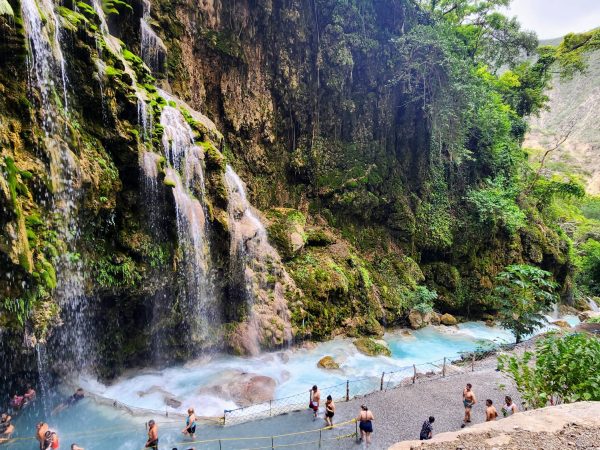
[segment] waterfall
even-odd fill
[[[151,112],[151,110],[146,103],[144,96],[138,91],[136,92],[137,100],[137,115],[138,123],[141,127],[141,131],[140,135],[142,142],[147,142],[151,141],[152,137],[153,129],[153,118]]]
[[[140,20],[141,40],[141,57],[145,64],[151,69],[153,73],[162,72],[167,53],[167,49],[163,41],[153,30],[148,23],[150,19],[150,10],[151,6],[149,1],[145,0],[143,2],[143,16]]]
[[[58,221],[57,230],[60,238],[66,246],[55,261],[57,276],[57,287],[54,293],[62,309],[63,321],[67,325],[62,328],[59,339],[63,348],[72,352],[72,357],[80,368],[85,366],[84,361],[89,361],[91,352],[90,333],[84,312],[87,306],[84,300],[83,280],[80,261],[76,246],[79,235],[77,219],[77,204],[79,196],[78,182],[79,174],[77,159],[62,136],[65,130],[59,130],[56,123],[58,108],[53,101],[58,79],[63,88],[63,112],[67,107],[67,77],[60,43],[59,24],[52,0],[22,0],[21,5],[24,25],[29,45],[28,59],[30,88],[39,91],[41,102],[42,126],[46,135],[44,145],[50,161],[50,175],[53,191],[52,206],[54,214]],[[45,359],[43,351],[38,353],[38,363],[42,364]],[[41,377],[44,369],[39,367]]]
[[[41,399],[45,416],[49,418],[51,410],[49,403],[50,399],[49,394],[48,365],[46,351],[45,347],[40,344],[35,345],[38,370],[38,395]]]
[[[269,276],[286,279],[287,275],[281,266],[279,255],[269,243],[266,229],[253,210],[247,198],[243,183],[231,166],[226,165],[225,180],[228,192],[228,205],[230,240],[230,261],[232,278],[241,280],[245,303],[247,325],[242,345],[249,354],[259,354],[262,329],[276,327],[275,333],[277,340],[283,343],[291,340],[291,326],[283,287],[280,280],[269,286]]]
[[[210,252],[208,238],[207,213],[204,207],[205,192],[202,148],[195,145],[192,130],[179,110],[167,105],[163,109],[160,119],[160,125],[164,128],[162,142],[167,167],[165,171],[165,184],[171,187],[175,204],[178,241],[183,254],[183,273],[185,277],[185,314],[191,328],[193,340],[201,343],[210,341],[212,328],[220,322],[220,306],[216,300],[210,272]],[[146,155],[144,159],[144,170],[149,179],[158,176],[158,165],[156,160],[152,163],[153,156]]]
[[[598,305],[593,298],[588,298],[588,304],[591,310],[595,312],[596,312],[600,311],[600,309]]]
[[[55,127],[52,100],[52,93],[55,86],[55,74],[58,68],[61,72],[61,78],[64,102],[67,108],[67,78],[65,68],[65,63],[59,41],[58,19],[54,11],[52,0],[39,0],[39,3],[34,0],[21,0],[21,9],[25,31],[28,39],[29,49],[27,60],[29,68],[30,85],[35,84],[41,96],[41,108],[43,115],[42,125],[46,133],[53,132]],[[48,24],[52,24],[55,30],[50,30]],[[42,19],[42,11],[46,17]]]

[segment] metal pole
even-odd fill
[[[380,385],[380,391],[384,390],[383,389],[384,380],[385,372],[382,372],[381,380]]]
[[[271,439],[272,443],[272,450],[274,450],[275,446],[274,448],[274,438],[272,435]]]
[[[416,365],[414,363],[413,365],[413,369],[414,373],[413,378],[413,385],[416,381],[417,373],[416,369]]]
[[[226,410],[224,410],[223,419],[223,425],[225,425],[226,421]]]
[[[444,357],[443,366],[443,377],[447,376],[446,375],[446,357]]]
[[[475,352],[473,352],[472,355],[472,372],[474,371],[475,357]]]
[[[222,446],[220,438],[218,442],[219,442],[219,450],[222,450]]]
[[[272,400],[269,400],[269,415],[272,416]]]
[[[349,392],[349,380],[347,380],[346,389],[346,401],[349,401],[350,397]]]
[[[322,430],[319,430],[319,447],[317,448],[321,449],[322,444],[321,439],[322,441]]]

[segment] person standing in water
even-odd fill
[[[466,424],[471,422],[471,412],[472,408],[476,403],[476,398],[474,393],[472,390],[472,384],[468,383],[465,388],[463,392],[463,404],[465,409],[464,422],[461,427],[464,428]]]
[[[15,429],[14,425],[11,424],[12,417],[6,413],[3,413],[0,420],[0,444],[4,443],[10,440]]]
[[[513,399],[509,396],[505,396],[505,403],[501,410],[502,413],[504,417],[506,417],[518,412],[518,409],[516,405],[512,400]]]
[[[196,423],[196,418],[195,413],[193,408],[189,408],[187,412],[188,412],[188,416],[186,419],[186,425],[182,432],[185,435],[189,435],[193,441],[194,437],[195,439]]]
[[[43,422],[39,422],[36,427],[36,439],[38,440],[39,444],[39,449],[42,450],[46,450],[46,447],[44,447],[45,435],[47,434],[45,433],[49,431],[49,428],[47,424]]]
[[[491,399],[487,399],[486,402],[486,421],[495,421],[498,416],[497,410],[496,409],[493,405],[493,401]]]
[[[435,420],[434,416],[429,416],[428,420],[424,421],[420,434],[420,440],[427,440],[432,439],[433,435],[433,424]]]
[[[317,420],[316,419],[318,415],[319,406],[320,404],[320,397],[321,393],[318,389],[317,385],[314,385],[310,391],[310,403],[309,407],[313,410],[313,419]]]
[[[326,410],[325,413],[325,420],[326,424],[330,427],[333,427],[333,418],[335,414],[335,405],[331,395],[328,395],[327,398],[325,405]]]
[[[372,412],[368,410],[368,406],[362,404],[361,409],[359,416],[355,419],[359,422],[359,428],[361,432],[361,441],[365,442],[367,447],[369,447],[371,440],[371,435],[373,431],[373,427],[372,422],[374,419]]]
[[[148,438],[144,448],[149,448],[153,450],[158,450],[158,443],[159,439],[158,434],[158,427],[154,420],[150,420],[148,423]]]

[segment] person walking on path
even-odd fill
[[[186,434],[190,436],[193,441],[195,437],[196,425],[196,418],[195,413],[193,408],[189,408],[187,412],[188,412],[188,416],[186,419],[186,425],[182,432],[185,436]]]
[[[330,427],[333,427],[333,418],[335,414],[335,405],[331,395],[328,395],[327,398],[325,405],[326,410],[325,413],[325,420],[326,424]]]
[[[466,424],[471,422],[471,413],[472,407],[477,403],[476,397],[472,389],[472,384],[468,382],[463,392],[463,404],[465,409],[464,422],[460,428],[465,428]]]
[[[491,399],[487,399],[486,402],[486,422],[489,421],[495,421],[498,416],[497,410],[496,409],[493,405],[493,401]]]
[[[512,400],[513,399],[509,396],[505,396],[505,403],[503,407],[502,406],[501,411],[504,417],[506,417],[512,415],[517,412],[518,412],[518,409],[516,405]]]
[[[149,448],[153,450],[158,450],[158,440],[159,442],[158,433],[158,427],[154,420],[150,420],[148,423],[148,438],[146,443],[145,448]]]
[[[428,420],[424,421],[420,434],[420,440],[427,440],[432,439],[433,435],[433,424],[435,420],[434,416],[429,416]]]
[[[309,407],[313,410],[313,420],[317,420],[316,419],[318,415],[318,411],[320,402],[320,398],[321,394],[317,386],[318,385],[314,385],[310,391],[310,403]]]
[[[362,405],[360,413],[356,420],[359,422],[359,428],[361,432],[361,441],[365,442],[367,447],[369,447],[371,440],[371,435],[373,431],[373,423],[374,417],[371,411],[369,411],[367,405]]]

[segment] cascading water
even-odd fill
[[[151,6],[149,0],[143,0],[143,16],[140,20],[141,40],[141,57],[145,64],[151,69],[153,73],[162,72],[165,59],[167,53],[167,49],[163,41],[153,30],[148,23],[150,19],[150,10]]]
[[[208,229],[204,204],[205,193],[202,149],[194,144],[193,132],[180,111],[170,106],[165,106],[161,114],[160,123],[164,130],[162,141],[167,166],[165,183],[172,187],[176,211],[178,242],[183,254],[183,274],[185,278],[185,291],[186,307],[184,312],[190,326],[194,342],[205,343],[210,341],[211,333],[220,321],[220,306],[216,300],[210,272],[210,255],[207,233]],[[142,162],[147,178],[157,178],[158,162],[153,154],[146,154]]]
[[[53,102],[58,79],[62,84],[64,101],[63,112],[67,109],[67,80],[65,64],[60,45],[59,22],[54,10],[54,3],[50,0],[23,0],[21,4],[24,26],[29,43],[28,62],[30,73],[29,85],[32,90],[38,90],[40,97],[40,112],[42,116],[41,124],[46,134],[45,149],[49,156],[53,196],[52,201],[53,216],[57,222],[59,237],[65,247],[55,262],[57,277],[57,287],[54,293],[62,309],[63,322],[68,324],[62,328],[60,338],[63,350],[72,352],[71,356],[80,368],[86,365],[82,363],[89,360],[90,350],[89,331],[86,326],[83,280],[79,258],[76,248],[79,230],[76,218],[79,191],[77,186],[79,177],[77,159],[61,135],[65,131],[58,128],[56,119],[60,117],[58,105]],[[45,381],[46,377],[40,376],[40,382]],[[46,369],[39,367],[40,375]]]
[[[272,323],[274,318],[278,320],[280,327],[275,331],[282,335],[277,338],[281,342],[289,342],[291,338],[291,328],[287,306],[281,283],[276,281],[271,287],[267,280],[275,268],[280,265],[279,255],[269,243],[266,229],[260,220],[254,213],[246,195],[243,183],[232,167],[227,165],[225,175],[225,180],[228,192],[228,204],[230,239],[230,260],[232,279],[240,279],[245,299],[247,316],[246,320],[247,324],[243,345],[246,351],[251,354],[258,354],[260,350],[260,330],[265,328],[263,317]],[[282,277],[287,274],[279,269],[278,277]]]
[[[588,304],[591,310],[595,312],[599,312],[600,310],[600,309],[598,305],[594,299],[590,298],[588,300]]]

